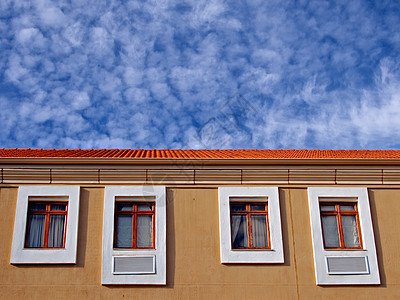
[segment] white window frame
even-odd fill
[[[79,204],[80,186],[20,186],[18,190],[17,204],[16,209],[13,238],[10,264],[76,264],[79,211]],[[27,223],[27,218],[29,197],[41,197],[39,196],[48,197],[52,202],[51,197],[56,201],[58,197],[68,197],[68,206],[67,223],[65,237],[65,248],[60,249],[44,248],[25,248],[25,242]]]
[[[282,235],[278,187],[219,187],[219,211],[220,247],[221,263],[284,263],[284,257]],[[267,198],[268,204],[268,218],[269,222],[268,226],[270,231],[270,241],[271,249],[232,249],[230,206],[230,197],[243,197],[254,198],[256,203],[258,197]]]
[[[380,284],[380,280],[375,243],[370,208],[367,188],[337,187],[308,187],[308,193],[309,207],[310,213],[315,273],[317,285],[351,285],[374,284]],[[324,201],[332,200],[332,202],[347,202],[351,199],[356,199],[359,217],[360,227],[361,231],[362,249],[325,249],[323,241],[322,228],[320,213],[320,199]],[[355,257],[365,257],[367,265],[367,272],[348,272],[340,274],[328,273],[327,260],[328,257]]]
[[[102,265],[102,285],[133,285],[137,284],[166,285],[166,193],[165,186],[105,186],[103,226],[103,242]],[[139,197],[154,197],[155,201],[155,238],[155,249],[122,249],[114,248],[114,214],[116,198],[120,196]],[[118,256],[133,257],[155,257],[155,274],[122,274],[113,273],[113,258]]]

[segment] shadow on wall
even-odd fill
[[[376,206],[375,197],[374,191],[368,189],[368,193],[370,202],[371,215],[374,233],[376,249],[377,253],[378,261],[379,272],[381,281],[381,283],[380,287],[385,287],[387,286],[386,281],[386,277],[383,260],[381,238],[379,229],[378,224],[378,219]]]
[[[89,191],[81,188],[80,193],[80,208],[79,215],[78,238],[78,247],[77,260],[76,267],[84,267],[87,242],[87,228],[88,222],[89,200]]]
[[[175,234],[174,219],[175,221],[174,212],[174,191],[170,189],[167,189],[166,209],[167,217],[167,283],[166,288],[174,288],[175,272]]]

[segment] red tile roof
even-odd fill
[[[241,149],[235,150],[172,150],[164,149],[160,150],[126,149],[0,149],[0,158],[122,158],[141,158],[204,159],[400,159],[400,150],[291,150],[256,150],[252,149],[246,150]]]

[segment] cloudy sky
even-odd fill
[[[115,1],[111,0],[30,0],[0,0],[0,147],[61,148],[241,148],[400,149],[400,1],[257,0],[253,1],[193,0],[184,1],[154,0]]]

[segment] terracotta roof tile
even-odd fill
[[[246,150],[242,149],[232,150],[183,150],[177,149],[173,150],[167,149],[157,150],[153,149],[149,150],[139,149],[0,149],[0,158],[122,158],[152,158],[201,159],[297,159],[400,159],[400,150],[303,150],[305,149],[295,150],[291,149],[285,150],[262,150],[250,149]]]

